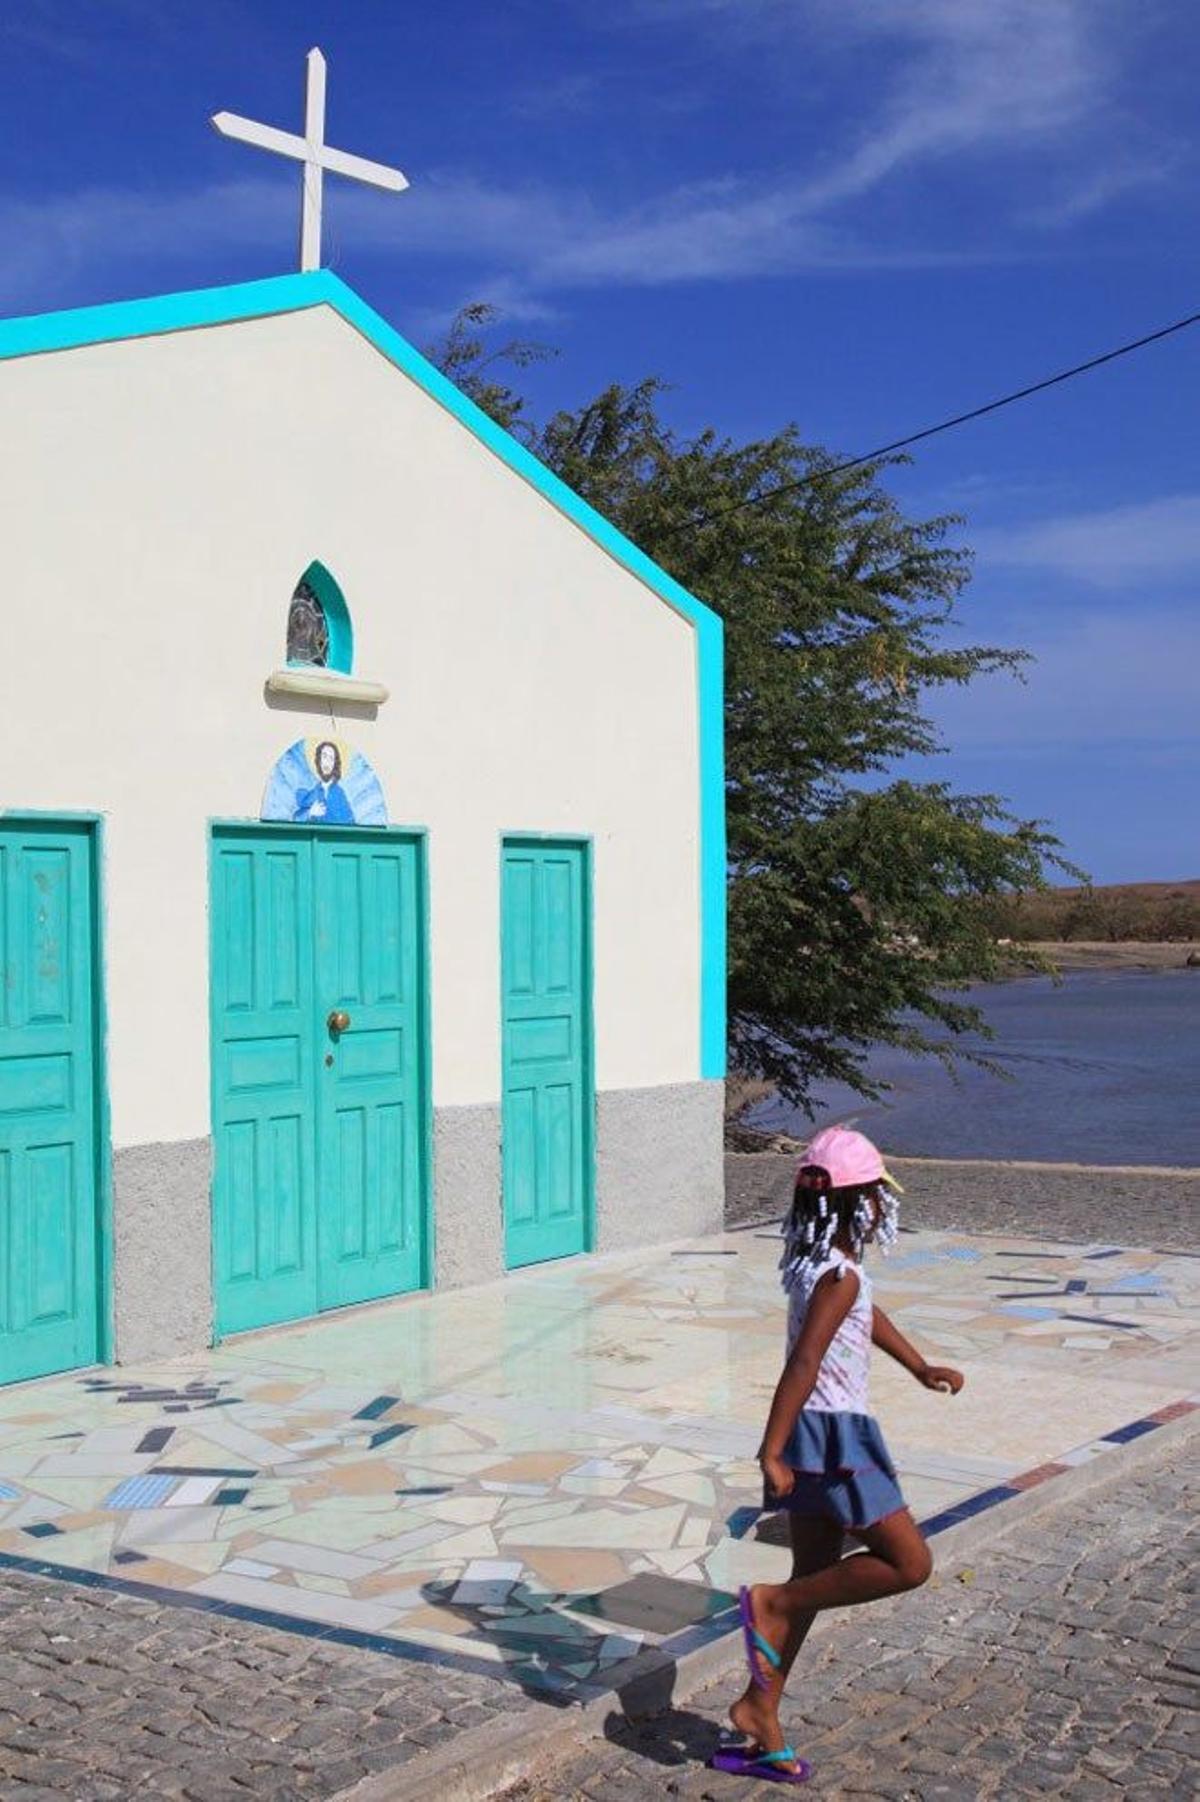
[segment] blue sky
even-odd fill
[[[1187,0],[642,0],[442,0],[434,7],[380,0],[207,0],[203,6],[124,0],[7,0],[0,18],[0,100],[7,133],[0,179],[0,312],[17,313],[268,275],[294,266],[296,195],[291,169],[214,135],[206,118],[224,108],[296,130],[305,50],[318,42],[329,57],[329,141],[404,168],[413,187],[400,198],[327,184],[327,260],[414,341],[426,344],[464,300],[492,298],[520,332],[557,344],[561,356],[528,377],[538,407],[581,401],[604,382],[658,372],[673,384],[669,407],[677,424],[751,436],[795,419],[806,436],[850,455],[1200,309],[1199,11]],[[926,445],[894,485],[911,511],[966,513],[963,536],[979,553],[960,632],[1036,653],[1027,685],[993,680],[937,704],[953,751],[924,770],[1007,796],[1021,815],[1048,817],[1097,880],[1199,876],[1200,326],[1108,369]]]

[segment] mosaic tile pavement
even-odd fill
[[[773,1233],[755,1230],[670,1250],[546,1266],[473,1291],[416,1297],[234,1341],[204,1356],[152,1368],[87,1372],[0,1391],[0,1562],[105,1583],[394,1654],[478,1670],[572,1699],[596,1693],[644,1646],[682,1651],[726,1627],[736,1584],[778,1574],[779,1550],[757,1531],[755,1447],[779,1367],[784,1320]],[[911,1233],[875,1272],[879,1300],[928,1355],[963,1366],[969,1382],[960,1398],[933,1397],[881,1359],[873,1370],[874,1398],[913,1510],[933,1532],[1189,1409],[1200,1381],[1200,1258],[1133,1250]]]

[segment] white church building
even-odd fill
[[[721,1224],[725,974],[721,628],[718,620],[495,425],[340,280],[319,269],[270,280],[0,323],[0,485],[4,494],[5,649],[0,690],[0,1381],[199,1349],[230,1334],[433,1287],[481,1283],[522,1265],[707,1233]]]

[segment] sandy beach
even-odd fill
[[[1200,955],[1200,945],[1193,941],[1164,942],[1152,941],[1083,941],[1031,942],[1030,950],[1048,959],[1062,973],[1089,971],[1160,970],[1186,967],[1189,955]]]

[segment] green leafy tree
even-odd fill
[[[1021,673],[1022,653],[954,643],[955,605],[970,576],[970,555],[951,540],[959,519],[907,520],[881,480],[896,458],[838,471],[830,453],[803,444],[794,427],[743,445],[710,430],[682,438],[662,419],[663,384],[651,377],[629,388],[614,384],[578,410],[557,412],[537,431],[483,349],[486,313],[476,308],[433,355],[496,418],[519,426],[531,447],[563,479],[723,618],[726,630],[726,734],[730,952],[730,1066],[804,1104],[818,1081],[838,1078],[872,1094],[864,1065],[870,1047],[881,1043],[949,1058],[960,1035],[984,1029],[965,987],[1001,974],[1008,952],[997,946],[993,912],[999,898],[1042,886],[1059,846],[1041,823],[1013,818],[996,795],[958,795],[947,782],[889,778],[898,759],[942,748],[925,706],[933,691],[997,672]]]
[[[525,399],[496,373],[506,365],[519,371],[556,356],[553,348],[531,340],[514,339],[492,346],[487,335],[497,318],[497,310],[489,303],[477,302],[464,307],[456,314],[444,338],[427,353],[441,371],[503,427],[526,444],[536,440],[536,430],[527,417]]]

